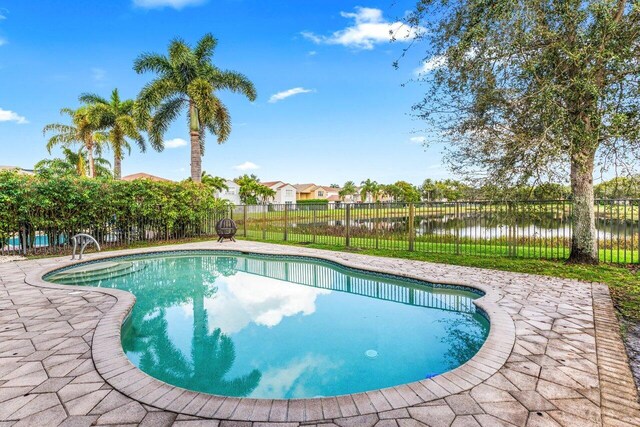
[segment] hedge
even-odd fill
[[[296,204],[300,205],[301,204],[327,204],[330,202],[326,199],[305,199],[303,200],[298,200],[297,199]]]
[[[211,220],[226,214],[229,203],[214,198],[213,192],[204,185],[187,182],[156,182],[148,180],[120,181],[71,177],[50,178],[26,175],[5,171],[0,173],[0,248],[21,231],[21,239],[25,231],[33,238],[36,233],[46,235],[50,242],[66,242],[72,233],[87,232],[97,236],[103,236],[102,240],[145,240],[192,236],[212,231]]]

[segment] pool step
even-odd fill
[[[52,276],[50,280],[60,283],[71,284],[82,284],[94,282],[106,279],[112,279],[128,275],[144,269],[146,265],[142,264],[135,265],[131,262],[106,262],[93,265],[89,265],[68,270]]]
[[[66,277],[79,275],[83,275],[102,272],[106,270],[117,271],[123,269],[129,268],[134,264],[129,261],[117,262],[109,261],[105,261],[107,262],[102,262],[84,265],[65,270],[61,272],[56,274],[55,277]]]

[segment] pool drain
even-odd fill
[[[372,349],[365,351],[365,356],[369,358],[375,358],[378,356],[378,352],[375,350]]]

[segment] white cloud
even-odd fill
[[[316,92],[312,89],[307,89],[299,87],[294,88],[279,92],[271,96],[268,102],[270,103],[274,103],[295,95]]]
[[[25,117],[18,114],[12,111],[0,108],[0,122],[8,122],[12,121],[17,123],[18,124],[25,124],[29,123],[27,119]]]
[[[5,39],[0,37],[0,46],[2,46],[8,43],[9,42]]]
[[[317,55],[317,51],[312,51],[314,50],[308,52],[308,56],[313,56]]]
[[[165,141],[164,140],[164,144],[165,148],[176,148],[180,147],[185,146],[187,145],[187,141],[183,139],[179,138],[175,138]]]
[[[426,137],[422,136],[417,136],[416,137],[412,137],[411,136],[410,141],[417,144],[422,144],[426,142]]]
[[[426,74],[441,67],[445,65],[446,61],[445,56],[437,55],[427,60],[423,61],[422,65],[414,70],[414,74],[418,76]]]
[[[244,162],[244,163],[234,166],[234,169],[242,171],[254,170],[259,169],[259,166],[252,162],[248,161]]]
[[[271,367],[263,373],[261,380],[253,395],[271,398],[278,398],[289,394],[298,395],[315,395],[309,388],[308,381],[303,380],[313,378],[326,378],[330,374],[336,375],[336,370],[343,365],[342,361],[333,361],[327,356],[308,353],[304,357],[292,359],[285,365],[281,367]]]
[[[328,36],[318,35],[307,31],[300,33],[303,37],[317,44],[335,44],[355,48],[368,50],[373,49],[376,44],[388,42],[394,39],[401,41],[409,41],[415,38],[419,30],[423,31],[422,27],[417,30],[406,25],[399,21],[394,22],[390,22],[384,19],[382,10],[373,8],[360,7],[356,7],[354,13],[350,12],[341,12],[342,17],[354,20],[354,24],[343,29],[334,32]]]
[[[270,328],[278,325],[284,318],[299,315],[309,315],[314,313],[316,309],[316,300],[319,296],[330,294],[329,290],[304,286],[249,273],[239,272],[231,276],[219,277],[216,281],[217,290],[215,297],[205,299],[204,305],[208,313],[209,330],[220,328],[224,334],[237,333],[252,323]],[[184,311],[188,314],[189,309],[187,306]]]
[[[101,82],[105,80],[107,72],[103,69],[101,68],[95,67],[91,69],[91,72],[93,80],[97,82]]]
[[[196,6],[201,4],[205,2],[205,0],[133,0],[133,4],[138,7],[150,9],[159,8],[170,7],[179,10],[185,7],[190,6]]]

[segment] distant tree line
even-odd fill
[[[472,201],[491,200],[495,201],[556,200],[572,200],[571,186],[557,183],[544,183],[537,185],[524,185],[505,187],[487,184],[480,186],[476,186],[458,180],[450,179],[440,180],[426,179],[422,184],[417,186],[405,181],[398,181],[392,184],[380,184],[367,178],[358,188],[353,181],[347,181],[339,192],[340,197],[344,200],[351,196],[360,196],[360,201],[369,201],[374,202],[382,200],[408,203],[424,201]],[[640,199],[640,176],[632,177],[617,177],[595,185],[594,189],[596,199]]]

